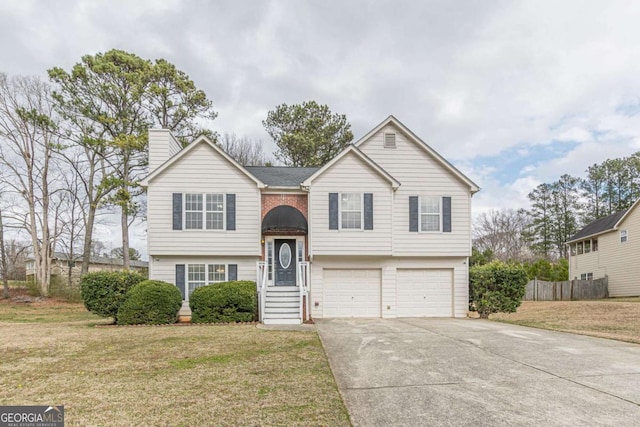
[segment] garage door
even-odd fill
[[[453,317],[452,288],[452,270],[442,269],[397,269],[397,317]]]
[[[381,271],[377,269],[352,269],[348,270],[342,269],[323,269],[324,308],[323,317],[381,317]]]

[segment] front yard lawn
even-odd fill
[[[633,298],[614,298],[599,300],[577,301],[524,301],[515,313],[502,313],[492,314],[490,319],[503,322],[546,329],[569,332],[636,343],[640,343],[640,297]]]
[[[316,332],[287,332],[259,330],[253,325],[142,327],[94,326],[102,321],[86,312],[82,304],[19,304],[1,301],[0,310],[0,405],[37,405],[64,404],[66,426],[105,425],[159,425],[182,426],[207,425],[316,425],[349,426],[350,422]]]

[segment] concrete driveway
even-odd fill
[[[338,384],[355,426],[457,426],[462,425],[485,426],[593,426],[597,425],[640,426],[640,345],[471,319],[335,319],[317,321],[316,325]]]

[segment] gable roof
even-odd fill
[[[323,174],[341,159],[350,153],[354,154],[368,165],[373,170],[379,174],[389,182],[394,190],[400,187],[400,182],[398,181],[359,149],[355,145],[351,144],[339,153],[328,162],[307,178],[302,184],[307,187],[311,185],[311,182]]]
[[[598,235],[615,229],[617,225],[629,210],[617,212],[606,217],[600,218],[590,223],[579,231],[566,242],[568,243],[588,237]]]
[[[396,118],[392,115],[390,115],[373,129],[353,144],[357,147],[362,144],[374,135],[382,130],[387,125],[392,124],[403,132],[406,136],[434,158],[435,160],[470,187],[471,193],[479,192],[480,187],[445,159],[438,153],[416,135],[408,128]]]
[[[253,175],[250,173],[223,150],[205,136],[201,136],[192,142],[153,171],[143,179],[141,181],[141,185],[144,187],[148,186],[150,181],[160,175],[180,159],[185,156],[197,146],[201,144],[206,144],[253,181],[256,183],[259,188],[263,188],[265,184]]]
[[[284,167],[274,166],[270,167],[260,166],[245,166],[245,169],[266,185],[270,187],[292,187],[299,188],[301,183],[318,170],[318,167]]]

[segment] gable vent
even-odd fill
[[[396,134],[394,133],[384,133],[384,148],[396,148]]]

